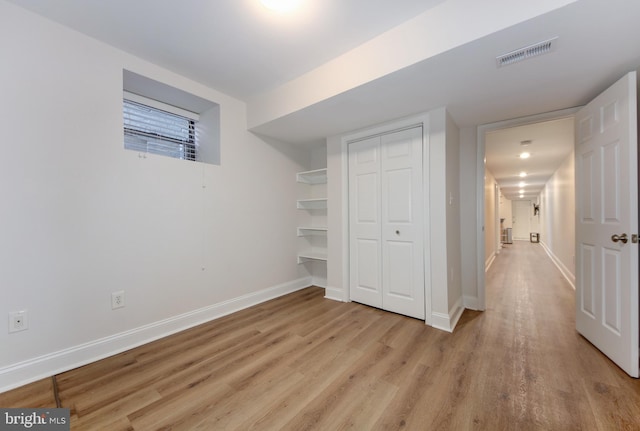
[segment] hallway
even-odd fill
[[[487,295],[486,327],[481,333],[498,336],[496,354],[503,356],[497,361],[507,365],[502,376],[496,374],[485,382],[498,393],[509,393],[510,408],[522,429],[528,429],[526,422],[547,423],[546,427],[530,429],[571,429],[640,430],[640,381],[628,376],[580,335],[576,332],[574,302],[575,292],[549,258],[540,244],[514,240],[514,243],[503,248],[486,275]],[[571,417],[571,422],[559,425]],[[520,388],[515,394],[512,387]]]

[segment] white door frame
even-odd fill
[[[501,239],[500,222],[500,193],[498,183],[494,180],[494,219],[494,240],[495,244],[494,248],[495,250],[495,255],[500,254],[502,247]]]
[[[502,121],[478,126],[477,135],[476,190],[477,202],[476,215],[477,249],[476,253],[477,257],[476,265],[477,271],[476,277],[477,289],[477,305],[479,310],[486,310],[485,273],[485,222],[484,218],[485,202],[484,194],[485,180],[485,137],[488,132],[503,129],[548,121],[575,116],[580,107],[576,107],[557,111],[548,112],[530,116]]]
[[[342,263],[343,273],[342,282],[343,288],[343,301],[351,302],[349,285],[350,281],[349,231],[348,162],[348,146],[350,142],[405,129],[421,126],[423,133],[422,143],[423,147],[423,219],[424,227],[423,231],[425,303],[425,324],[432,326],[431,273],[430,234],[431,230],[429,211],[430,196],[429,191],[429,113],[423,114],[385,123],[380,125],[360,130],[341,137],[341,154],[342,200],[341,204],[342,212],[341,216],[343,229],[342,240],[342,249],[347,251],[342,253],[343,259]]]

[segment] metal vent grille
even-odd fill
[[[530,58],[546,54],[555,51],[557,43],[557,37],[551,39],[528,46],[496,57],[497,68],[503,67],[523,61]]]

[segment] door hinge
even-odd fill
[[[638,234],[632,234],[631,238],[631,242],[635,244],[636,243],[638,243]]]

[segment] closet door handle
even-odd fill
[[[613,242],[617,242],[619,241],[625,244],[628,242],[627,234],[625,233],[624,233],[620,235],[613,234],[615,235],[612,235],[611,239]]]

